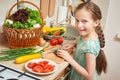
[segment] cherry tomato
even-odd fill
[[[57,45],[58,43],[58,41],[54,38],[50,40],[50,45],[53,46]]]
[[[58,42],[58,44],[62,44],[63,43],[63,39],[61,37],[57,37],[59,38],[56,38]]]

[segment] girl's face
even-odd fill
[[[84,9],[78,10],[76,11],[75,15],[76,23],[75,24],[81,36],[86,37],[90,35],[95,32],[95,27],[98,26],[99,22],[98,20],[94,21],[90,12],[83,8]]]

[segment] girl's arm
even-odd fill
[[[86,53],[86,68],[84,68],[75,61],[69,54],[69,53],[63,50],[59,50],[58,54],[57,52],[58,56],[59,56],[65,59],[77,72],[88,80],[92,80],[94,75],[96,63],[96,59],[95,55],[94,55],[90,53]]]

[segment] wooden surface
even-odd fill
[[[59,64],[65,61],[63,60],[65,59],[63,59],[59,57],[54,53],[53,52],[49,52],[45,54],[43,54],[43,58],[46,59],[48,59],[53,61]]]
[[[62,77],[66,75],[65,74],[68,72],[65,70],[61,72],[57,77],[57,78],[54,79],[56,80],[61,80]]]

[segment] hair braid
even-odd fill
[[[98,35],[100,42],[100,46],[102,49],[105,45],[105,40],[102,28],[101,28],[100,24],[99,24],[96,29],[96,31]]]
[[[98,57],[96,59],[96,68],[98,72],[99,76],[103,70],[106,74],[107,62],[106,57],[103,50],[100,49],[100,51]],[[102,28],[101,28],[100,24],[99,24],[96,29],[96,31],[98,35],[100,42],[100,46],[102,49],[105,45],[105,40]]]

